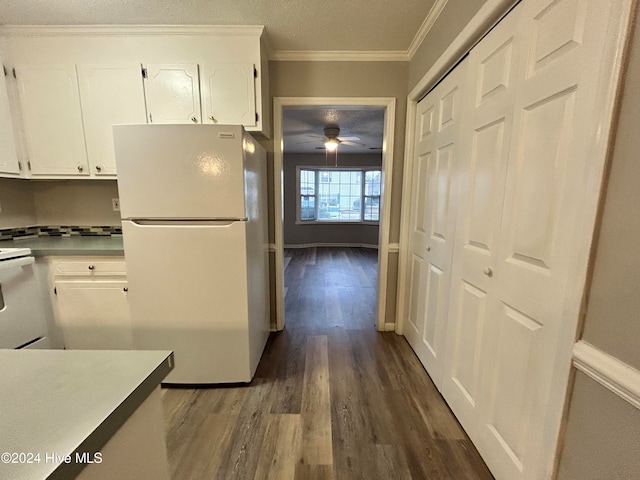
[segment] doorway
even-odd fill
[[[377,294],[375,321],[376,329],[380,331],[393,329],[393,323],[386,323],[385,318],[388,283],[387,270],[389,251],[390,208],[386,204],[391,197],[391,185],[393,158],[393,138],[395,115],[395,98],[295,97],[276,97],[274,101],[274,182],[275,264],[276,330],[283,330],[285,323],[285,287],[284,276],[285,254],[284,221],[285,198],[284,193],[285,114],[288,109],[316,109],[331,107],[338,111],[351,110],[379,110],[382,114],[382,139],[379,151],[381,158],[379,169],[380,174],[379,200],[362,197],[360,203],[350,198],[348,202],[349,208],[345,208],[346,202],[337,200],[320,203],[319,198],[302,205],[302,199],[298,202],[296,213],[296,223],[303,223],[313,215],[325,218],[335,216],[335,221],[340,221],[344,215],[354,215],[359,211],[364,221],[368,206],[370,216],[375,211],[378,217],[376,290]],[[313,136],[320,137],[316,142],[326,157],[325,166],[338,166],[340,157],[331,156],[322,146],[324,142],[336,137],[338,142],[354,142],[348,135],[340,136],[338,122],[326,118],[324,124],[318,126],[318,133],[308,134],[310,143],[314,143]],[[315,171],[316,176],[328,172]],[[300,176],[298,171],[298,189]],[[366,175],[366,171],[359,174]]]

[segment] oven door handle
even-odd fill
[[[36,261],[33,256],[26,256],[28,257],[23,257],[15,259],[8,260],[0,262],[0,271],[3,271],[15,268],[18,268],[32,264]]]

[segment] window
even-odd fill
[[[298,167],[298,219],[299,223],[316,222],[371,222],[375,223],[379,222],[379,212],[381,173],[381,169],[327,168],[312,168]]]

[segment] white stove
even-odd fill
[[[40,284],[35,273],[35,260],[29,248],[0,248],[0,348],[48,348],[46,319]]]
[[[31,250],[28,248],[0,248],[0,261],[12,259],[31,255]]]

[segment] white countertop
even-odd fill
[[[0,376],[2,383],[0,394],[0,469],[0,479],[17,479],[74,478],[82,467],[74,462],[61,464],[59,458],[79,452],[99,452],[101,448],[166,376],[173,367],[172,353],[168,351],[93,351],[71,350],[0,350]],[[39,460],[29,464],[7,463],[6,453],[39,454]]]

